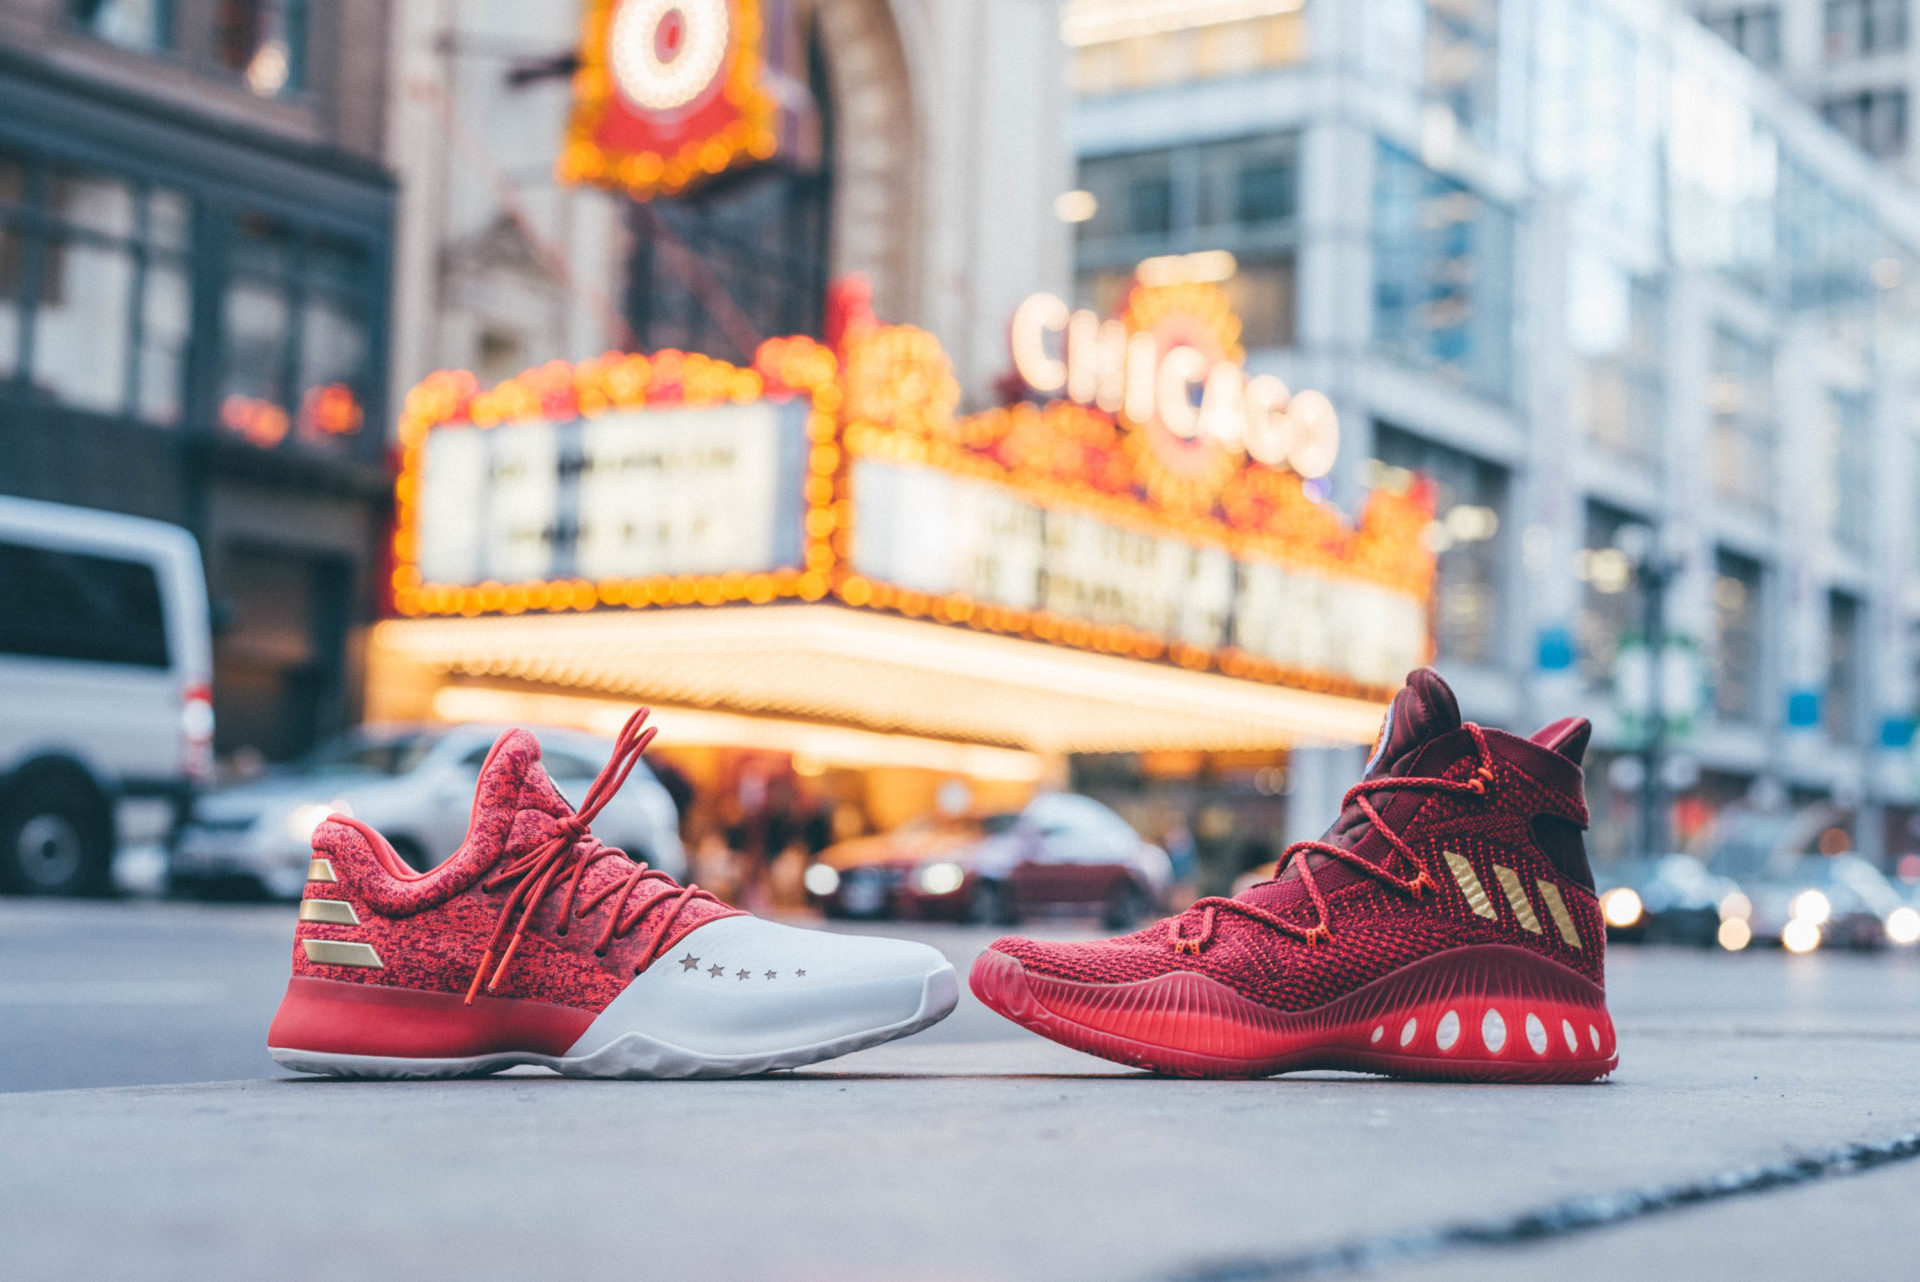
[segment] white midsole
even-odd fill
[[[417,1079],[483,1075],[522,1065],[541,1066],[572,1077],[644,1079],[718,1078],[751,1075],[815,1063],[916,1033],[946,1017],[957,1005],[959,983],[952,965],[945,965],[924,975],[919,1007],[911,1017],[886,1025],[811,1042],[739,1054],[704,1053],[636,1031],[627,1031],[589,1053],[557,1056],[514,1051],[459,1058],[412,1058],[330,1053],[269,1046],[269,1052],[278,1064],[293,1071],[343,1077],[386,1079]]]

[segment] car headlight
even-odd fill
[[[803,876],[803,883],[807,891],[816,896],[823,897],[831,895],[838,889],[841,879],[836,869],[823,863],[814,863],[807,868]]]
[[[1640,921],[1645,908],[1640,897],[1631,887],[1615,887],[1604,894],[1600,900],[1603,916],[1607,924],[1619,928],[1630,927]]]
[[[915,876],[915,882],[918,889],[927,894],[934,895],[952,894],[964,884],[966,874],[961,865],[950,861],[942,861],[925,865],[919,869]]]
[[[1722,921],[1737,920],[1745,921],[1751,917],[1752,905],[1749,897],[1736,889],[1728,893],[1719,901],[1718,912]]]
[[[308,803],[295,806],[288,815],[286,828],[289,836],[304,846],[310,844],[313,834],[322,823],[335,814],[350,817],[353,813],[351,805],[343,799],[337,799],[327,803]]]
[[[1831,915],[1831,903],[1824,893],[1814,888],[1798,893],[1791,902],[1790,915],[1796,920],[1804,921],[1815,927],[1819,927],[1828,921]]]
[[[1781,943],[1791,953],[1807,953],[1817,948],[1821,942],[1821,930],[1817,924],[1804,918],[1797,917],[1787,923],[1782,932]]]
[[[1920,942],[1920,912],[1911,907],[1904,906],[1894,910],[1887,918],[1885,928],[1889,940],[1894,943],[1904,945]]]
[[[1723,919],[1718,928],[1716,938],[1720,946],[1727,951],[1740,951],[1748,946],[1752,939],[1752,931],[1746,918],[1741,916],[1728,916]]]

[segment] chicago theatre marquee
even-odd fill
[[[614,724],[634,702],[655,705],[665,743],[774,751],[833,768],[893,767],[1010,786],[1059,777],[1067,754],[1166,751],[1234,752],[1369,740],[1392,688],[1429,653],[1430,495],[1374,491],[1350,518],[1318,496],[1338,447],[1338,424],[1325,397],[1242,371],[1236,319],[1216,285],[1135,285],[1118,316],[1102,318],[1037,294],[1014,311],[1005,405],[964,415],[952,362],[928,331],[879,321],[858,281],[840,283],[828,303],[830,343],[799,336],[765,340],[745,366],[671,350],[544,365],[490,389],[455,371],[430,376],[405,398],[390,613],[370,640],[369,715]]]

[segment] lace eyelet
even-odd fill
[[[601,948],[596,948],[594,951],[594,956],[601,958],[608,956],[608,950]]]
[[[555,931],[556,937],[566,937],[568,933],[567,927],[563,924],[556,927]]]

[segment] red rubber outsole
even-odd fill
[[[596,1012],[528,1000],[479,996],[469,1005],[459,993],[422,991],[393,986],[294,976],[269,1029],[269,1047],[325,1054],[411,1058],[459,1058],[518,1051],[563,1055],[593,1021]]]
[[[1128,984],[1091,984],[1034,975],[1013,957],[990,949],[974,963],[971,989],[990,1008],[1030,1030],[1070,1048],[1152,1072],[1189,1077],[1244,1078],[1311,1069],[1350,1070],[1413,1079],[1523,1083],[1573,1083],[1602,1079],[1618,1067],[1615,1033],[1598,984],[1518,947],[1487,945],[1457,949],[1414,962],[1323,1006],[1299,1012],[1277,1012],[1200,973],[1182,971]]]

